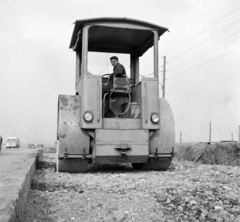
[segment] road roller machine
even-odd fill
[[[173,114],[170,106],[166,99],[159,97],[159,72],[158,43],[160,38],[168,29],[158,25],[143,21],[126,18],[93,18],[84,20],[77,20],[74,24],[70,47],[76,54],[75,95],[59,95],[58,100],[57,135],[57,168],[58,172],[81,173],[86,173],[90,164],[130,163],[134,169],[163,171],[168,169],[174,156],[175,130]],[[130,70],[127,77],[117,76],[111,78],[107,75],[102,75],[90,73],[89,66],[89,52],[99,53],[128,54],[129,58]],[[150,48],[153,53],[152,60],[153,76],[142,77],[141,63],[140,59]]]

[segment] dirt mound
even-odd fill
[[[176,144],[176,151],[175,149],[177,159],[182,159],[190,161],[196,161],[194,162],[200,161],[205,164],[216,164],[225,165],[236,166],[240,166],[240,143],[236,142],[222,142],[218,143],[211,144],[205,143],[186,143]]]

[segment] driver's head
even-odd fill
[[[118,57],[114,56],[113,55],[110,59],[112,66],[116,66],[118,63]]]

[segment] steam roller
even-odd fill
[[[126,18],[104,17],[106,18],[92,18],[75,21],[70,47],[76,53],[75,95],[59,95],[58,100],[57,133],[57,152],[56,159],[58,172],[83,173],[88,171],[89,164],[130,163],[136,170],[152,170],[163,171],[168,169],[174,156],[175,136],[175,131],[173,114],[170,106],[166,99],[159,97],[159,50],[158,43],[161,36],[169,29],[149,22]],[[113,66],[113,73],[101,74],[96,68],[102,58],[107,58],[109,54],[114,55],[116,60]],[[117,72],[115,67],[123,56],[128,59],[130,65],[125,76]],[[151,75],[144,75],[141,64],[146,55],[148,64],[153,68]],[[152,50],[152,57],[148,59],[147,50]],[[94,56],[89,57],[92,52]]]

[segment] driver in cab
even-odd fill
[[[113,67],[113,72],[114,73],[110,74],[110,80],[112,80],[114,76],[119,77],[126,77],[126,72],[125,67],[121,64],[119,62],[118,57],[114,56],[113,55],[110,59],[110,61]]]
[[[126,71],[124,66],[120,63],[119,62],[118,57],[114,56],[113,55],[110,59],[110,61],[113,67],[113,73],[109,74],[106,74],[102,76],[104,77],[105,75],[109,75],[109,83],[105,83],[104,86],[106,86],[112,83],[113,82],[113,78],[114,76],[119,77],[126,77]]]

